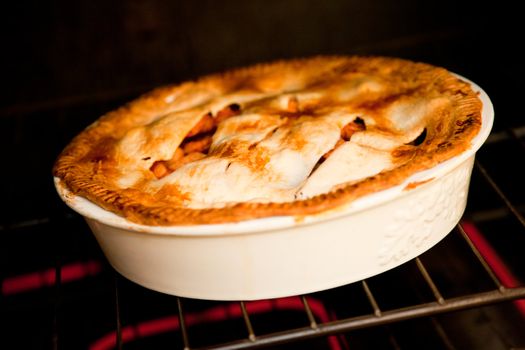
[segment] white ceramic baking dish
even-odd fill
[[[251,300],[289,296],[322,290],[354,282],[389,270],[423,253],[446,236],[458,222],[464,211],[475,153],[489,135],[493,121],[493,107],[487,95],[476,85],[472,84],[483,102],[482,127],[469,150],[428,170],[414,174],[401,185],[365,197],[330,212],[298,218],[288,216],[267,218],[245,221],[239,223],[189,226],[147,226],[136,224],[103,209],[83,198],[72,194],[55,177],[55,185],[62,199],[74,210],[84,216],[111,265],[125,277],[145,287],[165,293],[186,297],[216,300]]]

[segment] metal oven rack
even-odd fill
[[[466,242],[471,252],[488,277],[492,280],[493,286],[491,290],[467,294],[449,298],[444,297],[438,284],[434,280],[432,273],[419,257],[406,264],[415,264],[420,275],[433,295],[434,300],[429,302],[417,303],[406,307],[384,310],[376,299],[374,291],[365,280],[357,282],[368,300],[370,305],[370,313],[326,322],[318,322],[314,317],[308,301],[308,296],[300,296],[302,302],[304,315],[304,326],[266,334],[258,334],[256,329],[252,326],[251,317],[244,301],[238,302],[245,328],[246,337],[224,343],[202,347],[196,349],[246,349],[267,347],[319,337],[324,337],[364,328],[390,324],[401,321],[435,315],[518,299],[525,298],[525,287],[506,287],[486,261],[461,224],[458,224],[451,234],[458,235]],[[480,161],[476,161],[475,169],[491,187],[519,223],[524,231],[517,234],[525,234],[525,219],[502,191],[496,182],[489,174]],[[193,349],[184,310],[185,298],[174,297],[177,305],[180,336],[183,343],[179,346],[185,350]],[[118,280],[120,277],[116,275],[115,291],[116,329],[115,335],[116,348],[122,349],[127,347],[123,345],[122,332],[120,293]],[[446,334],[440,334],[446,339]],[[452,345],[446,348],[454,348]]]

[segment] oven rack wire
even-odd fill
[[[444,298],[438,286],[420,256],[405,264],[415,264],[420,275],[433,295],[435,300],[424,303],[418,303],[405,307],[388,310],[383,310],[377,301],[373,291],[365,279],[355,283],[359,283],[370,304],[370,313],[362,315],[325,322],[316,321],[309,304],[307,295],[300,295],[303,307],[305,323],[303,327],[295,328],[268,334],[258,334],[252,325],[251,318],[244,301],[237,302],[241,311],[246,334],[244,338],[239,339],[225,343],[202,347],[192,347],[184,312],[185,298],[175,297],[178,312],[179,330],[182,340],[181,349],[220,350],[252,349],[276,346],[281,344],[340,334],[359,329],[389,324],[401,321],[429,316],[445,344],[450,343],[439,323],[431,316],[525,298],[525,286],[506,287],[487,262],[480,251],[468,235],[463,224],[459,223],[451,233],[459,235],[467,244],[477,261],[491,280],[494,286],[492,290],[467,294],[449,298]],[[525,220],[523,216],[501,189],[479,160],[475,161],[475,170],[480,174],[505,205],[509,211],[520,224],[525,234]],[[123,326],[121,320],[121,310],[119,283],[120,276],[115,272],[115,286],[114,290],[116,327],[114,334],[114,343],[117,349],[125,349],[123,338]],[[398,348],[393,339],[394,348]]]

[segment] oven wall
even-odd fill
[[[179,81],[207,73],[266,60],[320,54],[370,54],[393,55],[442,65],[470,77],[489,73],[501,69],[493,64],[503,61],[511,61],[510,69],[520,66],[516,51],[521,38],[522,25],[518,13],[502,2],[435,0],[314,1],[296,0],[268,1],[261,0],[249,1],[171,1],[167,0],[145,1],[11,1],[3,13],[3,37],[8,49],[3,54],[5,72],[3,78],[4,92],[0,107],[1,114],[15,114],[21,111],[96,100],[110,100],[116,97],[133,97],[155,86]]]

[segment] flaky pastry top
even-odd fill
[[[330,56],[281,61],[232,70],[176,85],[159,88],[101,117],[72,140],[57,159],[53,172],[69,190],[133,222],[150,225],[187,225],[231,222],[278,215],[306,215],[319,213],[344,205],[359,197],[397,185],[414,173],[429,168],[466,150],[481,126],[481,101],[468,84],[446,70],[426,64],[385,57],[334,57]]]

